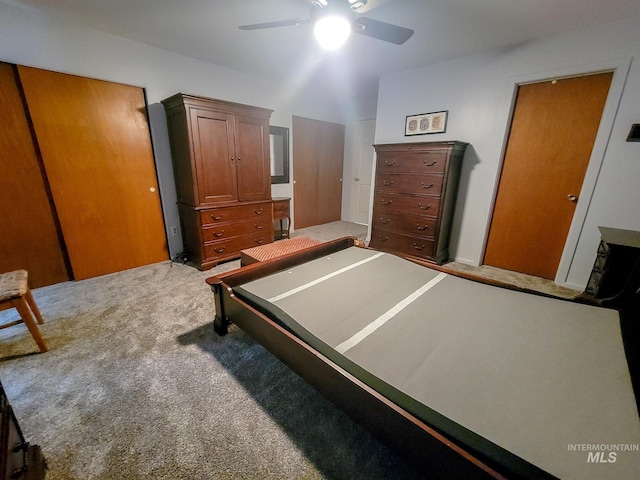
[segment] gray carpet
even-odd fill
[[[230,261],[204,273],[186,265],[165,262],[78,282],[70,282],[37,289],[33,292],[47,323],[40,328],[51,350],[41,355],[23,324],[0,331],[0,377],[27,439],[41,445],[50,465],[47,479],[343,479],[417,479],[415,472],[235,326],[223,339],[214,334],[211,323],[214,315],[214,298],[204,280],[211,275],[239,267],[239,261]],[[336,222],[324,226],[298,230],[295,234],[323,240],[351,235],[365,238],[367,226]],[[12,311],[0,312],[2,324],[15,315]]]
[[[277,479],[416,478],[416,473],[235,326],[224,339],[214,334],[211,323],[214,311],[213,297],[204,280],[211,275],[238,267],[239,261],[231,261],[205,273],[181,264],[160,263],[78,282],[69,282],[33,290],[46,322],[41,329],[51,351],[38,355],[35,344],[22,324],[0,331],[0,377],[28,441],[41,445],[50,465],[47,479]],[[0,312],[0,322],[6,321],[14,312]]]

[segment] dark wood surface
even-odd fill
[[[640,232],[622,229],[603,227],[599,227],[601,234],[601,240],[587,286],[582,296],[584,300],[599,304],[619,307],[628,304],[640,305]]]
[[[288,238],[290,237],[291,218],[290,207],[290,198],[286,197],[278,197],[272,199],[273,209],[273,220],[278,223],[278,227],[276,230],[274,226],[274,239],[277,240]],[[286,225],[286,230],[283,226]],[[284,224],[285,220],[286,224]]]
[[[413,143],[376,145],[377,160],[372,223],[371,243],[372,247],[405,255],[414,255],[440,264],[446,262],[449,257],[448,247],[462,160],[467,143],[458,142],[423,142]]]
[[[0,382],[0,480],[40,480],[45,478],[46,472],[46,463],[39,446],[28,444],[21,430],[17,419]]]
[[[272,110],[208,98],[183,94],[177,94],[162,101],[166,110],[185,253],[198,268],[207,269],[222,261],[238,258],[242,249],[273,241],[273,225],[271,193],[269,118]]]

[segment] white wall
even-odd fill
[[[27,8],[20,8],[0,3],[0,61],[35,67],[137,86],[145,88],[149,107],[151,129],[170,252],[172,256],[182,251],[182,238],[170,235],[170,228],[179,224],[166,121],[161,100],[179,92],[211,97],[274,109],[270,124],[290,128],[292,114],[321,120],[346,123],[345,103],[339,99],[307,94],[297,86],[280,84],[172,53],[109,34],[53,20]],[[293,185],[273,185],[273,196],[293,197]]]
[[[478,265],[482,261],[516,83],[611,69],[615,69],[614,78],[585,181],[556,279],[556,283],[578,289],[584,289],[591,270],[600,236],[597,227],[601,225],[640,231],[640,143],[624,142],[633,123],[640,123],[640,65],[635,57],[640,51],[640,15],[623,22],[546,39],[507,49],[474,55],[386,76],[380,79],[375,143],[418,141],[459,140],[471,143],[465,155],[452,238],[452,255],[458,261]],[[427,136],[404,137],[404,122],[407,115],[440,110],[449,110],[447,133]]]

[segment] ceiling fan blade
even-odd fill
[[[389,2],[391,0],[367,0],[362,7],[355,9],[359,13],[365,13]]]
[[[293,19],[278,21],[262,23],[246,25],[238,27],[243,30],[252,30],[272,28],[279,27],[289,26],[293,26],[310,23],[311,19],[308,18],[304,19]]]
[[[359,17],[354,22],[354,32],[360,34],[399,45],[403,44],[413,35],[414,30],[364,17]]]

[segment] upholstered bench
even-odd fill
[[[291,253],[322,243],[322,242],[306,237],[295,237],[247,249],[241,251],[241,266],[245,266],[250,264],[275,258]]]

